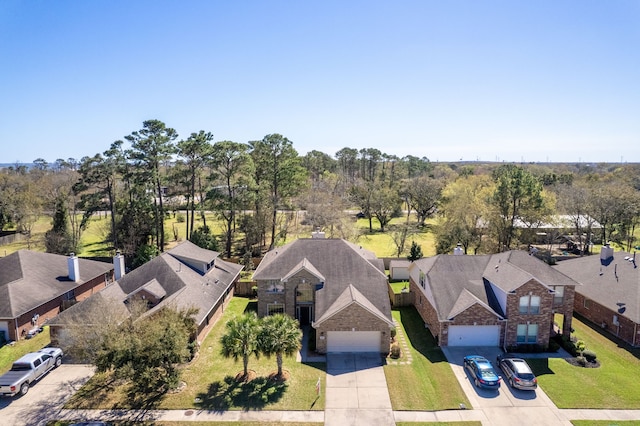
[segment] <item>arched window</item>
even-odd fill
[[[305,302],[309,303],[313,302],[313,288],[311,284],[307,283],[302,283],[297,286],[296,292],[296,301],[299,303],[305,303]]]

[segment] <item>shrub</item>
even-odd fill
[[[556,352],[559,350],[560,346],[560,345],[557,341],[553,340],[550,340],[549,343],[548,351],[551,352]]]
[[[390,331],[390,336],[393,342],[394,340],[395,342],[395,338],[397,334],[397,330],[396,327],[392,327]]]
[[[587,362],[586,358],[583,356],[579,356],[575,358],[578,364],[584,367],[586,366]]]
[[[394,359],[396,359],[400,358],[401,354],[401,349],[399,345],[400,344],[394,343],[391,347],[390,353],[390,357]]]
[[[582,356],[589,362],[593,362],[596,360],[597,356],[595,352],[590,350],[585,350],[582,352]]]
[[[176,217],[176,221],[179,223],[184,223],[186,220],[186,218],[184,214],[178,214]]]

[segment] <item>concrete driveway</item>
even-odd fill
[[[392,409],[382,362],[381,354],[374,353],[340,353],[327,355],[327,371],[325,397],[325,426],[359,426],[382,425],[395,425]]]
[[[51,371],[32,386],[27,394],[21,397],[0,397],[0,423],[4,425],[21,426],[44,425],[50,419],[55,418],[64,402],[84,384],[94,374],[94,368],[88,365],[68,364],[62,364],[61,366]]]
[[[503,380],[500,387],[497,391],[476,388],[468,373],[463,366],[463,356],[475,354],[483,356],[491,361],[498,375],[502,375],[502,371],[497,367],[496,358],[503,351],[498,347],[444,347],[443,350],[455,375],[459,381],[474,410],[481,410],[486,418],[486,424],[501,426],[508,426],[516,424],[538,425],[542,426],[549,425],[570,425],[560,413],[557,408],[540,387],[533,391],[524,391],[512,388]]]

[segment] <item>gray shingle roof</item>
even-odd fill
[[[550,267],[541,260],[531,255],[524,251],[511,251],[493,255],[484,272],[484,277],[507,292],[514,290],[533,278],[547,286],[577,285],[575,281],[565,275]]]
[[[175,248],[165,252],[127,274],[98,294],[108,290],[120,295],[122,303],[129,296],[144,288],[164,298],[157,307],[170,303],[177,308],[197,308],[198,312],[195,317],[197,324],[201,324],[209,312],[224,295],[242,270],[242,266],[211,257],[213,252],[205,249],[206,253],[189,241],[185,241]],[[205,275],[190,267],[174,256],[176,250],[183,256],[194,260],[193,253],[197,254],[197,260],[208,262],[215,259],[215,265]],[[72,308],[83,309],[85,301]],[[92,305],[86,305],[86,309],[90,309]]]
[[[624,312],[620,314],[640,324],[640,266],[634,268],[634,264],[624,257],[633,259],[634,254],[623,252],[615,252],[612,260],[603,263],[598,255],[587,256],[561,261],[553,268],[581,284],[580,286],[576,286],[576,292],[607,307],[616,312],[621,307],[625,308]],[[640,255],[636,255],[636,266],[640,261]],[[617,303],[624,303],[620,307]]]
[[[429,258],[420,259],[414,262],[417,267],[427,275],[431,292],[434,298],[439,319],[446,320],[454,316],[475,303],[479,303],[491,310],[497,315],[503,317],[504,315],[493,294],[490,286],[484,284],[486,280],[508,293],[518,288],[533,278],[545,286],[572,285],[577,284],[574,280],[555,270],[545,263],[524,251],[510,251],[493,255],[464,256],[440,255]]]
[[[434,298],[439,319],[446,320],[451,317],[452,313],[460,309],[462,303],[479,301],[488,306],[489,304],[482,276],[490,257],[486,255],[471,256],[438,255],[431,258],[420,259],[413,262],[427,275],[429,285]],[[461,299],[461,294],[468,291],[468,295]]]
[[[344,291],[351,284],[390,320],[390,305],[387,288],[387,281],[382,260],[376,258],[375,254],[356,245],[340,239],[317,239],[299,239],[291,243],[268,252],[258,266],[253,276],[255,280],[278,280],[287,275],[305,258],[325,279],[325,286],[316,293],[316,318],[320,318]]]
[[[82,284],[113,270],[113,265],[110,263],[78,258],[79,272],[80,276],[78,282],[71,281],[68,277],[68,256],[24,250],[20,250],[0,259],[0,318],[15,318],[36,308],[49,301],[57,298],[76,288]]]

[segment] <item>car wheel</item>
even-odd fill
[[[55,366],[56,368],[60,366],[62,362],[61,357],[57,357],[55,361]]]
[[[476,387],[479,387],[479,382],[477,378],[474,380],[474,382]]]
[[[29,383],[26,382],[22,384],[20,388],[20,392],[19,392],[21,396],[23,396],[27,394],[29,390]]]

